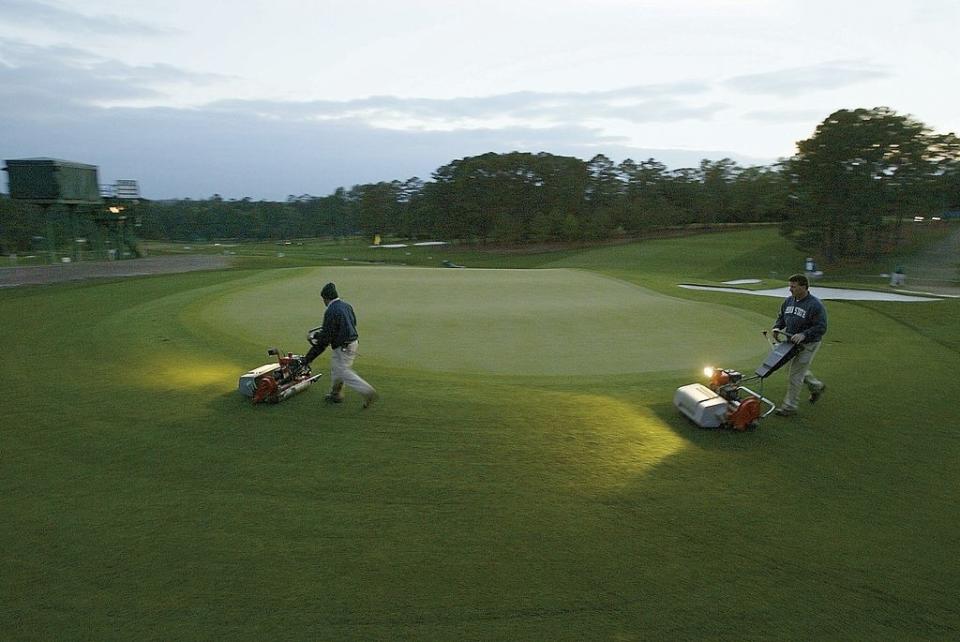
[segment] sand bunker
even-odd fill
[[[878,301],[916,302],[928,302],[941,300],[940,298],[874,291],[818,287],[810,287],[810,292],[819,298],[825,300],[855,300]],[[697,290],[726,292],[771,297],[784,298],[790,295],[788,287],[758,290],[750,290],[738,288],[706,286],[687,284],[678,284],[681,288]]]

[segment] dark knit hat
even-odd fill
[[[335,284],[330,282],[323,287],[321,291],[321,295],[324,299],[328,300],[332,300],[338,298],[339,296],[337,292]]]

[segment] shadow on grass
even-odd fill
[[[649,410],[675,432],[679,437],[696,446],[705,449],[723,451],[748,451],[753,450],[761,445],[768,431],[774,427],[769,417],[760,421],[758,427],[744,431],[739,431],[723,428],[705,428],[698,426],[681,413],[672,403],[663,403],[648,406]]]
[[[293,414],[302,414],[304,406],[312,401],[319,403],[323,401],[322,394],[315,398],[317,391],[305,391],[280,403],[255,403],[235,390],[211,395],[205,405],[207,409],[221,416],[228,417],[255,418],[263,418],[271,416],[285,416]]]
[[[245,397],[235,390],[231,391],[227,391],[211,395],[206,405],[208,408],[217,412],[233,412],[243,408],[249,408],[254,406],[249,399]]]

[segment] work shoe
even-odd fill
[[[365,397],[361,408],[365,409],[369,407],[379,399],[379,394],[374,391]]]
[[[823,384],[820,388],[811,390],[811,395],[810,393],[809,401],[811,404],[816,403],[819,399],[824,393],[827,385]]]
[[[796,409],[783,406],[776,408],[775,412],[773,413],[779,416],[788,417],[798,414]]]
[[[332,393],[328,393],[324,396],[324,400],[328,403],[340,403],[343,401],[343,397],[340,395],[336,395]]]

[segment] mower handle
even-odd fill
[[[768,332],[774,335],[773,337],[769,336],[767,330],[762,331],[762,333],[772,346],[775,347],[780,343],[784,343],[791,342],[790,339],[785,330],[781,329],[775,329]],[[806,347],[797,342],[798,349],[802,351]],[[785,339],[778,339],[777,334],[786,337]]]

